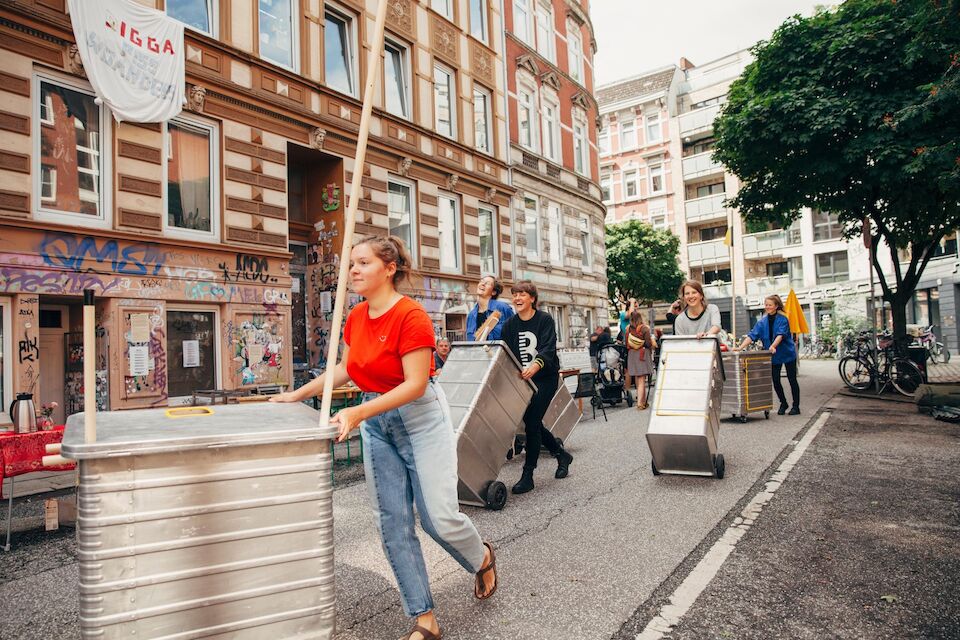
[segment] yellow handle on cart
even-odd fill
[[[213,415],[214,411],[208,407],[179,407],[167,409],[165,412],[166,417],[170,418],[199,417]]]

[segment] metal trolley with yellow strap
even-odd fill
[[[767,419],[773,406],[773,396],[771,372],[771,353],[765,350],[727,352],[723,354],[723,362],[726,375],[723,392],[721,415],[734,417],[745,423],[749,413],[762,412]]]

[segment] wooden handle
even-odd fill
[[[501,316],[500,312],[496,311],[493,311],[479,329],[475,335],[476,341],[485,341],[487,336],[496,326]]]
[[[50,467],[66,465],[75,463],[74,461],[63,457],[62,455],[48,455],[42,457],[42,465],[45,467]]]
[[[62,443],[51,443],[45,445],[45,450],[47,454],[59,454],[61,451]]]

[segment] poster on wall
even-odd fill
[[[97,95],[110,109],[118,121],[143,122],[164,122],[177,116],[183,110],[185,85],[184,24],[167,16],[164,12],[148,8],[129,0],[69,0],[69,11],[77,46],[86,74]]]
[[[200,351],[199,340],[185,340],[182,342],[183,348],[183,368],[194,368],[200,366]]]
[[[148,313],[136,313],[130,315],[130,342],[135,343],[145,343],[150,341],[151,333],[150,318]]]
[[[150,367],[149,346],[130,346],[128,350],[129,352],[129,368],[131,377],[142,376],[148,375]]]

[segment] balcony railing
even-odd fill
[[[684,157],[682,163],[683,178],[686,180],[703,177],[716,173],[721,173],[725,170],[722,164],[712,159],[712,151],[708,151],[700,154]]]
[[[790,275],[775,276],[749,279],[746,280],[746,291],[747,295],[758,296],[763,296],[775,294],[786,295],[791,287]]]
[[[713,265],[729,262],[730,257],[729,248],[724,243],[722,239],[703,242],[691,243],[687,244],[688,256],[688,263],[692,266]]]
[[[710,220],[727,216],[727,210],[722,206],[727,194],[721,193],[689,200],[685,202],[685,209],[686,219],[688,223],[695,223]]]
[[[787,244],[787,234],[782,230],[775,230],[765,232],[743,235],[743,253],[745,259],[754,259],[773,256],[778,254]]]
[[[706,299],[709,301],[715,300],[719,298],[730,298],[733,294],[732,283],[713,283],[713,284],[704,284],[704,291]]]
[[[721,105],[717,104],[687,112],[679,116],[679,125],[681,138],[712,130],[714,121],[720,112]]]

